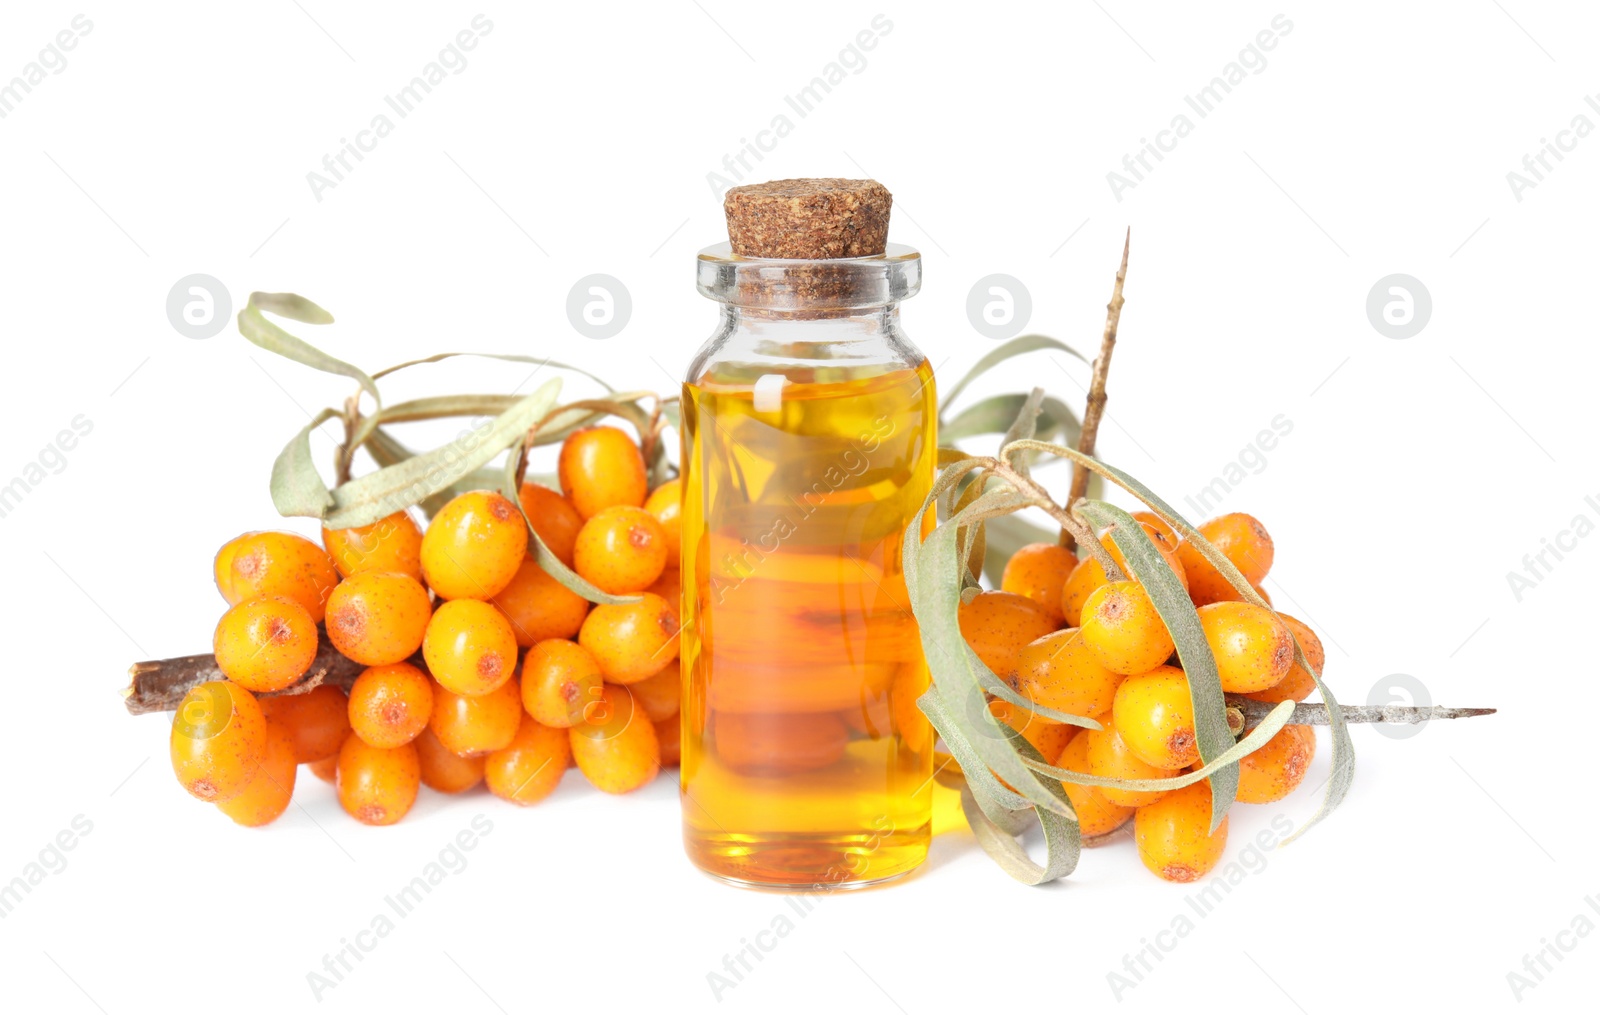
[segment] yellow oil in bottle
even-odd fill
[[[707,873],[741,884],[778,887],[849,886],[891,878],[915,868],[927,856],[932,814],[932,731],[914,702],[929,680],[900,565],[904,531],[930,490],[935,468],[935,399],[930,366],[857,376],[844,366],[758,378],[703,376],[684,386],[682,535],[684,596],[682,785],[685,845],[690,858]]]

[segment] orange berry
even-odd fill
[[[1163,621],[1143,587],[1135,581],[1111,582],[1095,590],[1083,605],[1081,633],[1083,641],[1105,667],[1115,673],[1129,675],[1146,672],[1163,663],[1174,653],[1174,643]]]
[[[1215,658],[1223,690],[1241,693],[1266,690],[1285,679],[1294,663],[1294,643],[1288,627],[1271,610],[1239,601],[1220,601],[1199,607],[1198,614],[1203,632]]]
[[[655,730],[659,746],[661,763],[663,767],[679,766],[681,758],[681,721],[679,716],[675,715],[654,723]]]
[[[424,658],[430,672],[441,685],[458,694],[481,695],[491,693],[511,680],[517,660],[517,642],[509,621],[491,605],[477,600],[451,600],[441,605],[428,624],[422,645]]]
[[[354,682],[348,698],[349,723],[353,732],[374,747],[393,748],[411,741],[426,728],[433,706],[432,681],[416,667],[407,662],[367,668]]]
[[[1228,822],[1226,816],[1213,833],[1209,831],[1211,815],[1211,790],[1208,782],[1202,781],[1164,795],[1160,800],[1138,809],[1135,818],[1135,838],[1141,860],[1147,868],[1164,880],[1180,883],[1193,882],[1209,873],[1221,859],[1226,845]]]
[[[497,492],[481,490],[464,493],[451,500],[434,516],[421,542],[421,560],[426,582],[440,598],[488,600],[503,590],[515,575],[526,554],[529,528],[517,506]]]
[[[728,767],[746,775],[779,776],[817,770],[833,765],[845,756],[849,741],[849,729],[837,713],[747,713],[719,712],[714,714],[712,732],[717,756]]]
[[[578,767],[595,787],[605,792],[617,794],[629,792],[650,782],[660,770],[660,749],[654,726],[636,704],[627,688],[613,685],[605,685],[601,702],[592,703],[583,721],[568,730],[572,756]]]
[[[421,782],[435,791],[450,794],[457,794],[473,788],[484,779],[485,756],[463,757],[447,750],[431,729],[424,729],[412,743],[417,748]]]
[[[340,805],[351,815],[364,824],[378,826],[391,825],[403,818],[415,802],[420,782],[420,764],[416,747],[409,742],[396,748],[375,748],[356,735],[345,740],[338,757],[336,784]]]
[[[262,761],[266,748],[266,721],[259,703],[250,692],[229,680],[207,681],[189,689],[177,708],[169,737],[169,751],[173,769],[181,785],[196,798],[210,802],[226,800],[244,790]]]
[[[1113,803],[1104,794],[1102,788],[1080,785],[1063,781],[1062,785],[1077,817],[1081,836],[1085,839],[1110,833],[1125,824],[1134,814],[1134,808]],[[1087,733],[1094,731],[1086,731],[1068,742],[1054,763],[1057,767],[1084,774],[1091,774],[1087,753]]]
[[[335,757],[350,729],[346,695],[339,687],[329,684],[320,684],[306,693],[277,695],[261,698],[259,702],[268,722],[282,727],[290,737],[296,761],[300,763],[312,763]]]
[[[240,792],[227,799],[216,802],[217,808],[242,827],[259,827],[276,820],[289,805],[295,785],[296,767],[293,740],[286,729],[269,721],[266,726],[265,743],[261,762],[250,780]]]
[[[1140,511],[1130,514],[1133,518],[1149,528],[1153,529],[1164,538],[1169,549],[1176,549],[1181,541],[1174,528],[1157,514],[1151,511]]]
[[[1315,753],[1316,741],[1313,728],[1305,725],[1287,725],[1255,751],[1241,759],[1237,798],[1240,802],[1257,804],[1274,802],[1288,796],[1304,780]]]
[[[1068,577],[1079,562],[1074,552],[1054,543],[1032,543],[1019,548],[1006,563],[1001,582],[1001,590],[1025,596],[1040,605],[1057,627],[1064,623],[1062,611],[1062,592]]]
[[[1287,700],[1302,701],[1317,689],[1312,673],[1297,662],[1292,665],[1288,674],[1279,682],[1264,690],[1245,693],[1247,697],[1257,700],[1275,703]],[[1278,617],[1288,629],[1308,661],[1317,673],[1321,673],[1326,660],[1325,650],[1318,636],[1305,624],[1292,616],[1280,613]]]
[[[1160,666],[1147,673],[1127,678],[1116,691],[1113,707],[1113,724],[1130,751],[1148,764],[1167,770],[1182,769],[1199,759],[1188,680],[1182,670],[1169,666]]]
[[[1082,736],[1089,773],[1098,776],[1121,779],[1149,779],[1168,778],[1180,774],[1181,769],[1163,769],[1149,764],[1131,752],[1114,727],[1109,726],[1099,730],[1088,730]],[[1165,795],[1165,791],[1145,791],[1108,787],[1098,787],[1106,800],[1117,805],[1131,808],[1145,805]]]
[[[1016,678],[1019,654],[1028,643],[1053,631],[1056,626],[1050,614],[1036,602],[1024,596],[1004,591],[984,591],[959,606],[958,621],[961,634],[977,656],[1000,679],[1010,681]]]
[[[660,577],[668,561],[666,537],[661,525],[653,515],[641,508],[618,505],[605,508],[590,517],[579,533],[575,548],[575,570],[601,590],[617,596],[645,590]]]
[[[681,608],[682,591],[681,584],[681,573],[677,568],[669,566],[656,581],[646,590],[661,597],[676,609]]]
[[[669,666],[652,676],[628,686],[636,701],[653,722],[659,722],[678,714],[681,701],[682,680],[680,667]]]
[[[600,699],[604,680],[598,664],[588,650],[570,640],[550,639],[534,645],[524,661],[521,679],[521,699],[526,712],[543,725],[555,728],[569,728],[581,721],[588,706]]]
[[[1079,727],[1052,722],[1002,699],[995,699],[987,706],[992,715],[1018,732],[1036,749],[1047,762],[1056,757],[1078,731]]]
[[[525,482],[521,487],[519,499],[534,530],[550,551],[568,567],[572,567],[575,542],[584,520],[572,505],[560,492],[539,484]]]
[[[383,572],[360,572],[342,581],[330,596],[326,628],[329,639],[343,655],[364,666],[385,665],[402,661],[413,655],[421,644],[432,613],[432,601],[420,583],[402,574]]]
[[[571,752],[567,731],[542,725],[526,713],[521,718],[518,731],[510,745],[485,757],[484,777],[489,790],[498,797],[525,806],[541,801],[555,790],[568,766]]]
[[[1104,568],[1093,555],[1086,557],[1074,568],[1062,590],[1062,612],[1067,626],[1081,626],[1081,610],[1090,595],[1098,588],[1108,582]],[[1174,547],[1165,540],[1158,529],[1148,524],[1141,525],[1165,561],[1187,590],[1188,586],[1187,575]],[[1137,581],[1139,577],[1129,568],[1123,555],[1107,530],[1100,538],[1100,542],[1125,575]]]
[[[596,426],[577,430],[563,441],[558,460],[558,474],[561,487],[581,516],[586,520],[607,507],[618,505],[643,506],[647,493],[646,467],[639,447],[623,430],[610,426]]]
[[[1274,557],[1273,541],[1263,525],[1250,514],[1232,513],[1208,520],[1197,527],[1199,532],[1231,561],[1251,584],[1259,584],[1269,571]],[[1192,579],[1190,589],[1191,597],[1197,605],[1227,600],[1237,595],[1230,582],[1186,539],[1179,546],[1179,556]]]
[[[404,574],[420,583],[423,579],[421,560],[422,531],[408,513],[402,510],[368,525],[335,530],[324,527],[322,531],[323,543],[343,577],[366,571],[380,571]]]
[[[1123,679],[1122,675],[1107,669],[1086,644],[1079,629],[1069,628],[1048,634],[1027,644],[1018,655],[1015,689],[1037,705],[1088,718],[1095,718],[1110,712],[1116,689]]]
[[[561,584],[531,559],[524,559],[511,581],[492,601],[511,624],[518,646],[527,648],[539,641],[554,638],[572,638],[577,634],[590,608],[590,603]]]
[[[307,769],[320,780],[333,785],[336,781],[338,755],[336,751],[330,757],[306,764]]]
[[[316,623],[303,605],[284,596],[262,596],[240,602],[225,613],[216,627],[213,643],[217,666],[224,676],[248,690],[256,693],[280,690],[294,683],[307,671],[316,655],[318,635]]]
[[[599,604],[592,609],[580,629],[578,640],[594,657],[607,681],[614,684],[630,684],[654,675],[677,659],[679,648],[679,625],[676,607],[655,594],[643,593],[638,602],[623,604]]]
[[[681,480],[675,478],[662,484],[649,494],[643,508],[657,519],[663,528],[667,549],[667,569],[677,569],[680,565],[681,533]]]
[[[508,746],[515,736],[523,711],[520,690],[516,682],[508,681],[497,690],[481,696],[460,695],[437,683],[434,687],[434,705],[429,721],[429,728],[445,749],[462,757],[484,755]]]
[[[214,576],[219,590],[230,606],[260,596],[284,596],[297,602],[307,610],[315,624],[323,622],[325,602],[340,578],[334,562],[327,552],[313,542],[298,535],[284,532],[252,532],[237,537],[221,547],[214,561]]]

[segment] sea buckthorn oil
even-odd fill
[[[741,256],[725,245],[701,253],[701,291],[724,304],[723,326],[692,365],[684,388],[681,528],[682,636],[681,778],[685,843],[691,861],[714,876],[746,886],[801,888],[854,886],[905,874],[926,859],[931,827],[933,733],[915,703],[929,679],[901,568],[904,535],[922,506],[934,476],[936,401],[931,367],[899,331],[897,300],[916,291],[921,263],[914,252],[896,246],[855,257],[807,258],[804,250],[780,249],[778,257]],[[825,193],[821,210],[772,242],[812,242],[835,212]],[[779,201],[780,217],[813,207],[815,194],[802,188],[799,202]],[[861,185],[871,181],[784,181],[788,184]],[[738,229],[730,191],[730,234]]]

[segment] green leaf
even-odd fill
[[[514,395],[486,394],[464,394],[460,395],[426,397],[412,400],[385,407],[376,414],[379,425],[461,417],[489,417],[498,416],[514,408],[521,399]]]
[[[328,355],[301,339],[288,333],[265,317],[262,310],[278,313],[280,309],[289,312],[282,315],[313,324],[331,323],[332,317],[312,303],[292,294],[253,293],[248,304],[238,313],[237,324],[242,335],[257,346],[320,371],[352,378],[381,406],[381,397],[372,378],[355,366]]]
[[[508,455],[499,483],[502,494],[517,506],[524,519],[529,539],[529,552],[541,569],[576,594],[594,603],[621,604],[639,601],[638,595],[618,596],[604,592],[566,566],[548,547],[533,526],[522,505],[517,474],[524,460],[521,451],[518,447]]]
[[[1236,745],[1227,722],[1227,708],[1215,659],[1202,629],[1198,613],[1182,583],[1139,523],[1124,510],[1103,501],[1084,501],[1079,510],[1098,527],[1111,526],[1110,535],[1157,610],[1173,640],[1188,683],[1197,744],[1202,760],[1208,764]],[[1239,774],[1236,763],[1216,770],[1210,780],[1212,794],[1211,831],[1215,830],[1225,817],[1236,796]]]
[[[1029,856],[1015,836],[1015,832],[996,823],[976,803],[974,791],[968,786],[961,789],[962,810],[977,840],[986,853],[1008,874],[1021,883],[1034,886],[1041,885],[1071,874],[1075,869],[1081,853],[1081,829],[1075,817],[1071,820],[1040,808],[1033,809],[1041,825],[1045,840],[1048,861],[1042,866]]]
[[[1046,349],[1053,349],[1065,352],[1086,363],[1090,362],[1074,349],[1058,340],[1041,335],[1029,334],[1009,340],[980,358],[956,384],[944,392],[941,401],[941,417],[958,397],[973,381],[1005,360],[1031,352]]]
[[[275,508],[281,516],[322,518],[333,502],[333,498],[314,463],[310,446],[310,438],[313,431],[327,421],[340,416],[336,410],[325,408],[285,446],[273,463],[270,484],[271,497]]]
[[[1015,419],[1028,398],[1025,393],[1010,393],[991,397],[967,407],[939,427],[939,439],[943,444],[978,436],[1003,433]],[[1076,414],[1061,401],[1047,395],[1042,399],[1035,436],[1048,440],[1061,437],[1069,443],[1076,443],[1079,425]]]
[[[547,366],[573,371],[589,378],[599,384],[609,393],[615,390],[599,377],[581,368],[547,358],[518,354],[471,352],[449,352],[404,362],[384,369],[372,375],[375,380],[414,366],[430,364],[458,357],[486,358],[518,363],[535,364],[541,368]]]
[[[553,378],[487,425],[473,430],[449,444],[412,457],[346,483],[333,491],[334,505],[324,524],[333,529],[366,525],[451,487],[454,483],[488,463],[493,457],[522,440],[525,433],[550,410],[561,388],[560,378]]]

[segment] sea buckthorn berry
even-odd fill
[[[263,756],[251,779],[240,792],[227,799],[216,802],[216,807],[240,826],[259,827],[275,821],[288,807],[294,790],[297,764],[292,739],[287,730],[269,721],[266,726]]]
[[[1048,721],[1032,712],[1001,699],[989,702],[988,709],[992,715],[1018,732],[1036,749],[1047,762],[1058,755],[1078,731],[1079,727]]]
[[[460,494],[445,505],[432,519],[421,544],[421,561],[426,582],[439,597],[446,600],[465,599],[488,600],[503,590],[515,575],[526,554],[528,542],[527,524],[517,506],[497,492],[481,490]]]
[[[529,715],[523,714],[518,731],[510,745],[485,757],[484,777],[489,790],[498,797],[523,806],[534,804],[549,796],[561,781],[570,760],[571,748],[567,731],[542,725]]]
[[[1138,809],[1135,818],[1135,837],[1140,858],[1147,868],[1164,880],[1180,883],[1193,882],[1209,873],[1221,859],[1226,845],[1228,820],[1225,816],[1214,833],[1209,831],[1211,815],[1212,795],[1209,783],[1204,780],[1167,794],[1153,803]]]
[[[279,690],[289,686],[308,670],[316,655],[318,635],[316,624],[304,606],[288,597],[262,596],[240,602],[226,612],[216,627],[213,646],[218,668],[224,676],[248,690],[257,693]]]
[[[1198,526],[1198,531],[1231,561],[1251,584],[1259,584],[1269,571],[1274,557],[1273,541],[1263,525],[1252,516],[1242,513],[1232,513],[1209,520]],[[1193,544],[1186,540],[1178,546],[1180,558],[1191,576],[1190,594],[1196,605],[1229,600],[1237,595],[1231,584],[1201,553]]]
[[[1287,725],[1257,750],[1241,759],[1237,798],[1240,802],[1260,804],[1281,800],[1295,790],[1304,779],[1315,753],[1316,742],[1313,728],[1305,725]]]
[[[1074,627],[1081,626],[1081,610],[1090,595],[1108,581],[1104,568],[1094,556],[1084,557],[1070,574],[1062,591],[1061,606],[1066,625]],[[1174,547],[1168,544],[1157,529],[1147,524],[1142,524],[1144,531],[1184,587],[1189,588],[1187,575]],[[1139,578],[1127,564],[1120,550],[1108,531],[1100,536],[1100,542],[1125,575],[1135,580]]]
[[[1016,679],[1019,656],[1024,646],[1054,630],[1056,626],[1050,615],[1042,606],[1025,596],[1003,591],[984,591],[959,606],[958,621],[961,634],[977,656],[996,676],[1008,681]]]
[[[1153,530],[1165,539],[1168,548],[1175,550],[1181,541],[1174,528],[1157,514],[1150,511],[1132,512],[1131,517]]]
[[[568,567],[572,567],[574,549],[577,535],[583,524],[583,519],[569,501],[561,493],[541,484],[527,482],[522,485],[519,497],[523,510],[536,533],[550,551]]]
[[[1056,627],[1064,623],[1062,608],[1062,592],[1068,577],[1079,562],[1075,553],[1057,544],[1040,542],[1026,545],[1017,550],[1006,563],[1001,582],[1001,590],[1025,596],[1040,605]]]
[[[1158,768],[1169,770],[1184,768],[1200,759],[1188,681],[1182,670],[1169,666],[1161,666],[1147,673],[1127,678],[1117,689],[1113,706],[1113,724],[1128,748],[1139,758]]]
[[[407,743],[395,748],[380,748],[369,745],[358,736],[350,736],[342,746],[338,759],[336,784],[339,800],[345,811],[364,824],[378,826],[391,825],[402,819],[416,801],[420,782],[420,765],[417,750],[413,744]]]
[[[521,679],[521,698],[525,711],[543,725],[555,728],[568,728],[580,722],[589,705],[600,700],[604,679],[597,662],[589,651],[575,642],[561,639],[550,639],[534,645],[524,661]]]
[[[407,662],[365,669],[352,685],[348,701],[349,722],[353,732],[373,747],[394,748],[411,741],[426,728],[433,706],[433,682],[415,666]]]
[[[1027,644],[1018,655],[1015,689],[1037,705],[1075,715],[1096,718],[1109,713],[1116,689],[1124,677],[1106,668],[1085,642],[1079,629],[1070,628],[1048,634]]]
[[[259,702],[268,721],[282,727],[290,737],[296,761],[300,763],[312,763],[335,757],[350,729],[346,695],[339,687],[329,684],[321,684],[306,693],[265,696]]]
[[[333,785],[336,781],[338,755],[337,752],[330,757],[306,764],[307,769],[320,780]]]
[[[435,791],[450,794],[461,793],[474,787],[483,780],[486,755],[463,757],[447,750],[430,729],[424,729],[412,743],[417,748],[421,782]]]
[[[578,642],[595,657],[607,682],[614,684],[631,684],[655,675],[678,658],[679,646],[679,625],[676,607],[653,593],[642,593],[639,602],[623,604],[599,604],[591,611],[581,627]]]
[[[322,528],[323,543],[341,575],[345,577],[368,571],[392,572],[407,575],[420,583],[423,579],[421,564],[422,531],[408,513],[402,510],[368,525],[341,529]]]
[[[745,775],[778,776],[813,771],[831,766],[845,757],[850,737],[848,727],[836,713],[753,713],[716,712],[712,721],[712,734],[718,758],[728,767]]]
[[[457,694],[482,695],[494,691],[511,680],[517,660],[517,642],[509,621],[489,603],[468,599],[450,601],[441,605],[428,624],[422,647],[428,669],[439,683]]]
[[[658,721],[654,725],[660,752],[660,762],[663,767],[672,767],[680,765],[681,755],[681,721],[679,716],[674,716]]]
[[[1317,689],[1312,673],[1297,662],[1292,665],[1288,674],[1279,682],[1264,690],[1246,693],[1246,698],[1275,703],[1288,700],[1301,701]],[[1306,624],[1291,616],[1280,613],[1278,617],[1288,629],[1308,661],[1317,673],[1321,673],[1326,660],[1325,650],[1318,636]]]
[[[641,508],[614,505],[597,512],[584,525],[578,536],[575,549],[575,570],[598,588],[613,595],[622,595],[644,590],[659,578],[668,561],[665,532],[653,515]]]
[[[676,568],[668,566],[657,581],[645,590],[659,596],[676,608],[681,608],[682,589],[681,584],[681,572]]]
[[[1199,607],[1198,614],[1203,632],[1215,658],[1223,690],[1240,693],[1263,691],[1285,679],[1294,663],[1294,643],[1288,628],[1271,610],[1239,601],[1221,601]]]
[[[326,627],[329,639],[344,656],[364,666],[385,665],[402,661],[414,654],[421,644],[432,614],[432,601],[420,583],[402,574],[375,571],[357,573],[341,582],[330,597]]]
[[[270,531],[248,533],[235,538],[223,546],[214,560],[214,576],[219,590],[230,606],[260,596],[285,596],[304,606],[316,624],[323,621],[325,604],[339,577],[334,561],[326,551],[308,539],[291,533]]]
[[[1134,814],[1134,808],[1113,803],[1104,794],[1102,788],[1080,785],[1064,781],[1062,785],[1075,812],[1080,828],[1080,837],[1087,838],[1108,834],[1125,824]],[[1085,774],[1092,774],[1089,766],[1087,736],[1091,731],[1086,731],[1068,742],[1054,763],[1058,767]]]
[[[623,430],[610,426],[597,426],[578,430],[565,439],[559,453],[558,474],[561,487],[581,517],[588,519],[607,507],[618,505],[643,506],[647,493],[647,477],[645,464],[639,447]]]
[[[660,748],[653,725],[625,687],[608,685],[603,688],[601,701],[591,704],[584,720],[568,730],[572,756],[578,767],[595,787],[605,792],[617,794],[629,792],[650,782],[660,770]]]
[[[644,504],[644,509],[656,518],[661,525],[666,538],[667,553],[667,568],[674,569],[680,567],[681,534],[681,479],[672,479],[662,484],[649,494]]]
[[[679,667],[669,666],[652,676],[627,686],[635,700],[653,722],[659,722],[677,714],[681,704],[681,672]]]
[[[428,727],[446,749],[465,758],[481,755],[505,748],[515,736],[523,711],[520,690],[515,681],[508,681],[497,690],[481,696],[459,695],[440,685],[434,687],[434,704]]]
[[[1181,774],[1179,769],[1163,769],[1149,764],[1131,752],[1113,726],[1098,730],[1088,730],[1082,736],[1089,773],[1098,776],[1121,779],[1153,779],[1168,778]],[[1165,791],[1144,791],[1110,787],[1098,787],[1106,800],[1116,805],[1133,808],[1150,803],[1165,795]]]
[[[527,648],[540,641],[555,638],[571,638],[576,636],[590,608],[590,603],[561,584],[531,559],[524,559],[512,580],[492,601],[510,623],[519,647]]]
[[[1116,673],[1128,675],[1146,672],[1167,660],[1174,652],[1174,643],[1163,621],[1143,587],[1135,580],[1107,583],[1093,592],[1083,606],[1081,633],[1084,642],[1106,668]]]
[[[266,749],[266,721],[260,705],[250,692],[228,680],[202,682],[188,691],[177,708],[170,733],[169,748],[172,765],[180,784],[196,798],[210,802],[228,799],[245,789],[260,764]]]

